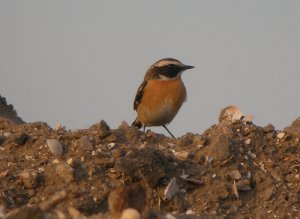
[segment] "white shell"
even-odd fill
[[[233,122],[240,119],[243,115],[243,114],[239,108],[233,105],[231,105],[221,110],[219,117],[219,122],[226,120],[230,122]]]
[[[242,111],[236,106],[232,105],[231,105],[221,110],[219,117],[219,121],[220,123],[223,122],[232,123],[236,121],[241,120],[244,122],[251,122],[254,118],[254,116],[252,115],[243,115]]]
[[[61,156],[63,153],[63,144],[58,141],[59,140],[53,139],[47,139],[46,142],[49,149],[54,156]]]

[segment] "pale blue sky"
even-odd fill
[[[114,129],[124,120],[130,124],[134,119],[133,100],[137,89],[148,67],[157,60],[166,57],[176,58],[187,64],[197,67],[182,74],[188,93],[188,100],[170,125],[170,129],[175,135],[179,136],[187,132],[202,132],[217,121],[220,109],[230,104],[238,105],[244,112],[255,116],[254,123],[262,126],[272,122],[278,130],[284,127],[300,116],[300,12],[300,1],[293,0],[209,1],[173,1],[131,1],[27,0],[0,0],[0,94],[7,97],[8,102],[14,104],[20,116],[27,122],[45,121],[53,127],[59,122],[71,129],[85,128],[103,119]],[[161,127],[153,131],[166,133]]]

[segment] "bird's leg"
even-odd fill
[[[145,132],[146,127],[144,125],[143,128],[143,132]]]
[[[176,138],[175,137],[168,129],[164,124],[163,126],[172,137],[172,138]]]

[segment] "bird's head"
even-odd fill
[[[145,76],[145,79],[153,79],[166,80],[170,80],[175,79],[180,77],[183,71],[194,68],[194,66],[185,65],[181,62],[175,59],[171,58],[164,58],[154,63],[148,70]]]

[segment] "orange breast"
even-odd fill
[[[171,122],[176,115],[186,98],[186,89],[181,79],[176,79],[172,80],[149,80],[144,90],[143,97],[137,109],[138,117],[144,126],[159,126],[167,124]]]

